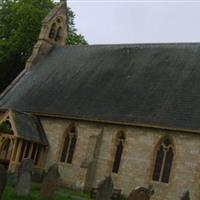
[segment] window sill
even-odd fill
[[[72,163],[59,162],[58,163],[59,166],[63,166],[72,167]]]
[[[163,186],[164,187],[168,187],[169,185],[169,183],[166,183],[157,181],[151,180],[151,184],[154,185]]]

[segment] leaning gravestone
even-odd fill
[[[55,192],[60,180],[60,176],[58,168],[58,166],[59,165],[55,164],[51,166],[50,166],[46,175],[44,178],[41,189],[41,193],[40,193],[42,197],[49,198],[53,197],[55,193]]]
[[[0,165],[0,200],[2,196],[6,185],[7,179],[7,172],[4,166],[2,165]]]
[[[112,198],[113,184],[111,177],[109,176],[110,177],[106,177],[104,181],[102,181],[99,185],[97,194],[96,199],[97,200],[110,200]]]
[[[150,196],[151,196],[149,191],[150,190],[143,187],[139,187],[141,188],[138,188],[132,191],[128,198],[128,200],[150,200]]]
[[[189,191],[186,191],[181,198],[181,200],[190,200],[190,196]]]
[[[21,164],[20,169],[19,167],[17,182],[15,190],[17,196],[24,196],[30,194],[31,190],[31,180],[33,165],[33,161],[30,159],[24,159]]]

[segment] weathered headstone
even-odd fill
[[[132,191],[128,198],[128,200],[150,200],[151,194],[149,189],[143,187],[139,187],[141,188],[138,188]]]
[[[7,179],[7,172],[4,166],[2,165],[0,165],[0,200],[2,196],[6,185]]]
[[[190,196],[189,191],[185,191],[187,192],[184,192],[183,197],[182,195],[181,200],[190,200]]]
[[[46,175],[44,178],[41,188],[41,196],[46,198],[50,198],[54,196],[56,190],[60,180],[60,176],[58,168],[58,166],[59,165],[55,164],[51,166],[50,166]]]
[[[31,181],[33,165],[33,161],[30,159],[24,159],[22,162],[18,172],[18,177],[16,186],[15,191],[17,196],[24,196],[30,194],[31,190]]]
[[[112,200],[118,200],[120,198],[121,194],[121,190],[119,189],[113,189],[112,196]]]
[[[100,183],[98,187],[98,191],[97,193],[96,200],[110,200],[112,198],[113,184],[112,179],[109,175],[109,177],[106,177],[105,180]]]

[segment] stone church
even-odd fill
[[[63,185],[80,190],[90,190],[96,187],[106,176],[111,176],[114,184],[114,188],[119,190],[127,196],[137,187],[153,187],[155,192],[151,200],[178,200],[188,190],[192,200],[200,200],[200,43],[174,44],[138,44],[114,45],[65,46],[67,36],[66,13],[66,3],[62,0],[42,22],[41,30],[38,41],[33,49],[32,55],[28,60],[25,68],[0,96],[0,162],[6,166],[10,172],[15,172],[23,158],[31,158],[34,162],[35,173],[41,173],[54,163],[58,163]]]

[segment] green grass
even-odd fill
[[[30,195],[21,197],[17,197],[15,194],[14,188],[10,186],[7,186],[4,192],[4,194],[2,200],[47,200],[46,198],[42,198],[40,195],[40,184],[34,183],[32,185],[32,190]],[[65,189],[61,188],[63,189],[58,189],[58,190],[54,198],[51,198],[51,200],[88,200],[90,199],[88,194],[83,193],[75,191],[69,189]]]

